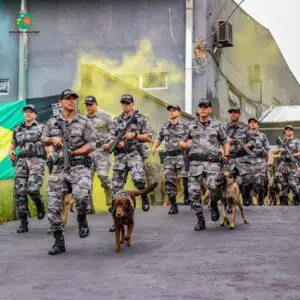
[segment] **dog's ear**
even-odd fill
[[[132,206],[131,202],[128,198],[127,200],[128,208],[128,213],[133,213],[134,209]]]

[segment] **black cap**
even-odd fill
[[[198,104],[198,107],[202,105],[204,105],[208,107],[212,107],[212,105],[211,101],[205,98],[202,99],[201,98]]]
[[[75,96],[73,97],[78,98],[78,96],[74,91],[70,89],[65,89],[67,90],[62,91],[60,97],[60,99],[69,99],[71,96]]]
[[[258,119],[254,117],[252,117],[248,119],[248,123],[252,122],[250,121],[256,121],[254,122],[259,123]]]
[[[168,105],[167,108],[167,110],[170,110],[171,108],[175,109],[179,111],[181,111],[181,107],[178,105]]]
[[[284,130],[289,129],[293,130],[294,132],[294,127],[292,125],[289,125],[285,126]]]
[[[241,113],[240,108],[237,106],[232,106],[234,107],[230,107],[228,111],[228,113],[234,112]]]
[[[120,101],[121,103],[125,102],[130,103],[134,103],[134,99],[133,99],[132,95],[129,94],[125,94],[121,96],[121,101]]]
[[[85,104],[95,104],[93,103],[97,104],[97,101],[95,97],[93,96],[87,96],[85,99]]]
[[[37,113],[37,112],[34,105],[32,104],[27,104],[23,109],[24,112],[26,109],[29,109],[36,113]]]

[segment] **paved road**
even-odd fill
[[[219,299],[256,299],[300,299],[300,207],[256,207],[246,208],[246,214],[251,225],[242,224],[239,214],[237,220],[238,226],[235,231],[230,231],[209,221],[209,211],[205,211],[207,219],[207,230],[203,232],[193,232],[195,218],[188,207],[180,207],[180,215],[169,216],[165,207],[151,208],[149,213],[138,211],[136,215],[136,227],[133,234],[133,245],[119,254],[114,253],[114,235],[107,231],[112,219],[109,215],[88,216],[92,234],[85,240],[78,237],[75,215],[71,217],[70,224],[65,233],[67,252],[59,256],[52,257],[47,254],[48,248],[53,244],[52,238],[46,234],[48,226],[47,220],[31,220],[29,234],[19,235],[15,234],[16,222],[0,225],[0,299],[11,300],[60,299],[64,300],[117,299],[206,299],[210,300]]]

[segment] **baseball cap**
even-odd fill
[[[34,105],[32,104],[27,104],[23,109],[24,112],[26,109],[29,109],[36,113],[37,113],[37,112]]]
[[[201,98],[198,104],[198,107],[202,105],[204,105],[208,107],[212,107],[212,105],[211,101],[205,98],[202,99]]]
[[[78,98],[78,96],[74,91],[70,89],[65,89],[67,90],[62,91],[60,97],[60,99],[69,99],[71,96],[75,96],[73,97]]]
[[[181,111],[181,109],[179,105],[168,105],[167,108],[167,110],[170,110],[172,108],[177,109],[175,110]]]
[[[255,122],[259,123],[258,119],[254,117],[252,117],[248,119],[248,123],[252,122],[250,121],[255,121]]]
[[[132,95],[129,94],[125,94],[121,96],[121,101],[120,101],[121,103],[125,102],[130,103],[134,103],[134,99],[133,99]]]
[[[93,96],[87,96],[85,99],[85,104],[93,104],[93,103],[97,104],[97,101],[95,97]]]
[[[240,108],[237,106],[233,106],[229,108],[228,113],[234,112],[241,113]]]
[[[292,125],[289,125],[285,126],[284,130],[289,129],[293,130],[294,132],[294,127]]]

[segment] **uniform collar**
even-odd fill
[[[75,113],[72,119],[69,121],[67,122],[72,123],[74,121],[80,122],[79,121],[79,115],[76,110]],[[60,113],[57,118],[57,119],[62,121],[66,121],[65,118],[64,118],[62,113]]]
[[[101,113],[99,109],[97,109],[95,113],[96,114],[90,115],[87,114],[87,117],[90,118],[100,117]]]
[[[39,123],[35,120],[30,127],[37,126],[38,124]],[[23,122],[22,125],[22,127],[27,127],[26,122]]]
[[[204,123],[209,124],[210,124],[211,120],[210,116],[206,122]],[[201,125],[203,126],[199,118],[198,117],[196,122]]]

